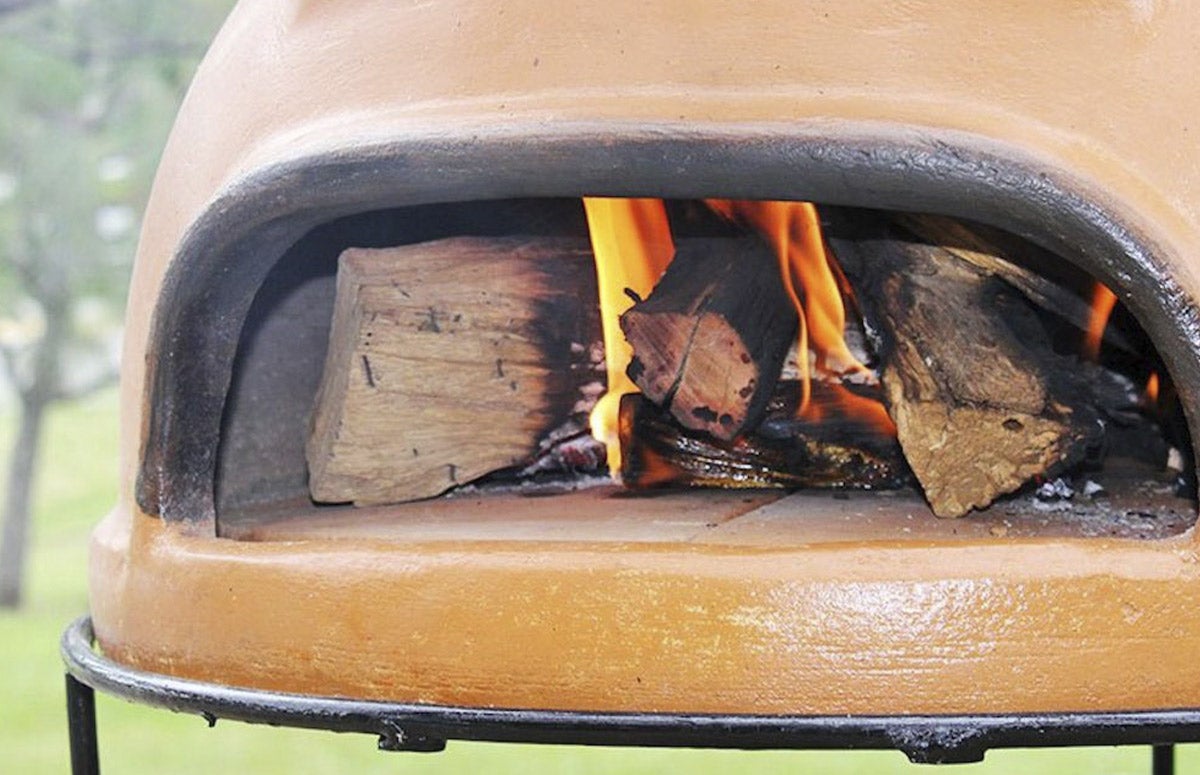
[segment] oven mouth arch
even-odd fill
[[[215,489],[222,416],[242,326],[267,271],[310,229],[337,218],[371,210],[513,197],[638,196],[813,200],[824,204],[933,213],[975,220],[1017,234],[1065,258],[1111,287],[1143,326],[1179,389],[1192,440],[1200,422],[1200,325],[1200,309],[1173,276],[1166,250],[1136,225],[1114,197],[1015,148],[969,134],[947,130],[846,127],[807,129],[790,125],[572,126],[553,130],[541,123],[489,133],[472,128],[405,135],[388,141],[302,157],[259,169],[225,189],[190,227],[169,264],[151,322],[136,499],[141,511],[169,520],[216,525]]]

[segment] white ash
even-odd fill
[[[605,349],[603,340],[592,342],[588,348],[588,361],[594,371],[606,372],[607,368]]]
[[[842,383],[864,385],[879,385],[878,375],[872,364],[872,357],[863,347],[864,340],[861,332],[847,326],[845,340],[851,355],[859,362],[867,366],[867,370],[841,374],[817,369],[815,350],[810,348],[807,353],[809,373],[814,380],[830,383]],[[782,366],[780,380],[798,380],[802,377],[799,365],[799,345],[796,341],[789,350]]]
[[[574,438],[588,431],[586,419],[577,414],[569,418],[563,423],[549,432],[538,443],[539,452],[545,453],[556,445]]]
[[[1115,481],[1087,477],[1076,481],[1073,489],[1081,493],[1092,492],[1093,496],[1070,499],[1042,500],[1034,490],[1006,498],[984,513],[1000,516],[1010,525],[1009,535],[1025,536],[1036,535],[1047,526],[1054,525],[1083,537],[1165,538],[1182,533],[1193,525],[1195,518],[1192,504],[1176,495],[1171,483],[1148,472],[1146,476],[1118,475]]]
[[[542,473],[555,473],[560,472],[576,474],[598,471],[607,464],[606,446],[595,439],[591,434],[586,413],[577,413],[547,434],[538,444],[538,455],[520,470],[518,476],[529,477]]]
[[[1122,373],[1108,369],[1104,369],[1107,378],[1114,386],[1122,391],[1125,401],[1128,406],[1135,407],[1139,405],[1142,401],[1141,391],[1138,385],[1130,378],[1126,375]]]
[[[1073,488],[1063,477],[1059,477],[1045,482],[1038,487],[1035,494],[1037,501],[1049,502],[1065,500],[1069,500],[1073,498],[1075,493]]]
[[[589,414],[595,406],[600,397],[606,392],[606,387],[605,383],[597,381],[593,381],[584,384],[579,387],[579,392],[581,396],[572,407],[572,414]]]
[[[532,496],[552,495],[562,493],[579,491],[613,484],[613,479],[607,475],[589,474],[547,482],[528,480],[505,482],[469,483],[456,488],[442,496],[448,499],[486,495],[490,496],[508,494]]]
[[[879,385],[879,375],[873,368],[869,368],[863,371],[842,375],[836,381],[849,384],[864,385]]]
[[[847,321],[843,338],[851,354],[862,363],[870,365],[874,363],[874,355],[872,349],[868,346],[866,334],[862,326],[858,324],[857,317]]]
[[[1070,501],[1064,499],[1048,500],[1035,497],[1029,501],[1033,509],[1039,512],[1051,512],[1055,513],[1068,512],[1072,512],[1072,505]]]

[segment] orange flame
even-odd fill
[[[849,296],[849,285],[833,257],[827,252],[815,206],[806,202],[727,200],[706,200],[706,204],[721,216],[759,232],[776,251],[780,280],[798,315],[798,365],[803,393],[796,413],[814,421],[833,411],[857,418],[885,435],[896,436],[896,427],[880,402],[860,396],[834,381],[830,386],[837,399],[835,408],[817,406],[811,399],[812,369],[831,377],[873,373],[851,353],[844,337],[846,316],[843,294]],[[585,198],[584,202],[596,261],[602,321],[606,352],[608,387],[591,414],[592,434],[606,445],[609,470],[615,477],[620,470],[621,458],[617,419],[621,395],[640,392],[625,372],[633,354],[619,326],[619,316],[634,303],[626,289],[643,298],[648,296],[674,255],[674,245],[662,200]]]
[[[846,316],[838,274],[826,248],[815,206],[808,202],[727,200],[706,200],[708,206],[725,217],[755,229],[769,242],[776,252],[783,281],[803,322],[801,329],[802,353],[806,336],[810,338],[818,369],[836,376],[869,371],[849,350],[844,338]],[[803,289],[803,304],[795,288]]]
[[[826,385],[836,398],[836,404],[839,414],[855,418],[881,435],[896,437],[898,430],[883,404],[878,400],[861,396],[853,392],[840,383],[832,382]],[[805,413],[807,419],[818,421],[827,418],[826,410],[814,402]]]
[[[804,313],[804,308],[796,288],[796,280],[791,261],[792,219],[789,205],[794,203],[765,201],[755,202],[740,200],[714,200],[705,200],[711,209],[731,221],[747,221],[763,235],[775,250],[782,284],[798,315],[798,365],[802,387],[802,396],[798,412],[803,414],[811,403],[811,386],[809,365],[807,355],[809,348],[808,339],[809,323]]]
[[[625,372],[632,357],[632,350],[620,328],[619,317],[634,303],[626,288],[643,298],[648,296],[674,255],[674,245],[664,204],[660,199],[622,199],[589,197],[583,199],[597,270],[597,281],[606,358],[607,391],[599,400],[589,416],[593,437],[606,445],[606,455],[610,473],[616,478],[620,470],[621,457],[617,421],[621,395],[640,392]]]
[[[1160,380],[1157,371],[1153,371],[1149,374],[1144,390],[1144,402],[1146,406],[1152,408],[1157,407],[1160,391]]]
[[[783,284],[799,316],[798,357],[802,394],[797,414],[812,420],[820,420],[824,410],[811,402],[811,374],[808,354],[811,345],[815,369],[822,373],[839,377],[852,374],[871,374],[870,370],[851,353],[845,339],[846,313],[842,295],[849,295],[849,283],[826,248],[815,205],[807,202],[729,200],[705,200],[708,207],[730,220],[744,224],[759,232],[775,250]],[[896,436],[896,428],[885,408],[877,401],[862,397],[834,382],[832,386],[842,411],[863,421],[885,435]]]
[[[1098,361],[1101,345],[1108,322],[1117,300],[1116,296],[1107,286],[1097,281],[1093,289],[1091,308],[1088,325],[1083,346],[1083,356],[1092,361]]]

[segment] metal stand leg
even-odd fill
[[[94,690],[68,674],[66,678],[66,692],[71,762],[72,775],[100,775]]]
[[[1152,771],[1153,775],[1174,775],[1175,769],[1175,747],[1172,743],[1163,745],[1154,745],[1152,748]]]

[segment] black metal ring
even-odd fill
[[[378,735],[381,750],[440,751],[448,740],[632,746],[760,749],[898,749],[916,763],[978,762],[990,748],[1147,744],[1158,745],[1200,741],[1200,709],[1091,713],[877,716],[798,716],[598,713],[535,710],[483,709],[365,701],[272,692],[190,680],[128,668],[96,653],[90,617],[76,619],[61,636],[61,651],[68,673],[82,683],[104,693],[149,706],[200,715],[213,724],[218,718],[252,723]]]

